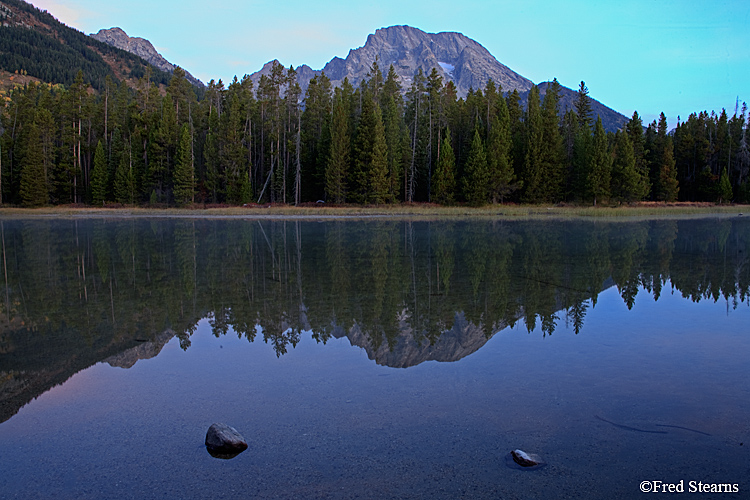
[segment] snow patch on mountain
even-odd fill
[[[455,66],[451,64],[444,62],[437,61],[440,66],[444,71],[452,76],[452,74],[455,68]]]

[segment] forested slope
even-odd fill
[[[49,83],[72,85],[78,71],[83,70],[85,83],[90,83],[95,90],[102,90],[107,75],[117,81],[125,79],[136,79],[142,77],[150,66],[139,57],[96,40],[61,23],[50,14],[20,0],[4,0],[0,8],[2,23],[0,30],[0,69],[12,72],[23,72]],[[168,82],[170,75],[151,67],[151,77],[154,82],[164,84]]]

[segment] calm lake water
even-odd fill
[[[424,222],[369,219],[331,221],[171,219],[105,219],[1,220],[2,266],[0,297],[0,499],[220,498],[642,498],[641,482],[682,483],[686,494],[700,482],[730,490],[719,498],[748,498],[750,484],[750,218],[724,217],[641,222],[489,221]],[[225,422],[243,433],[250,448],[230,461],[211,457],[204,446],[205,432],[213,422]],[[514,464],[508,454],[516,448],[540,455],[546,465],[529,471]]]

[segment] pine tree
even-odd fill
[[[526,143],[524,169],[522,176],[524,187],[523,201],[531,203],[538,203],[544,200],[543,184],[544,180],[542,157],[544,145],[543,140],[543,123],[540,105],[539,91],[537,86],[533,86],[529,93],[525,132]]]
[[[611,171],[611,158],[609,152],[607,137],[600,117],[598,117],[594,128],[593,147],[591,161],[591,167],[588,178],[589,190],[593,198],[593,202],[596,207],[597,200],[607,199],[610,195]]]
[[[578,92],[577,99],[575,103],[576,112],[578,116],[579,124],[579,128],[586,128],[591,129],[592,117],[592,108],[589,96],[588,97],[589,91],[584,82],[581,80]]]
[[[547,85],[546,92],[542,107],[542,135],[541,166],[542,180],[540,188],[540,193],[542,197],[539,201],[543,201],[551,203],[559,201],[562,197],[564,174],[564,154],[563,139],[560,131],[558,109],[560,86],[555,78],[551,83]]]
[[[354,151],[352,167],[349,178],[349,198],[356,203],[367,203],[370,197],[371,169],[373,162],[374,143],[376,132],[375,103],[369,91],[365,90],[362,99],[361,115],[355,132]]]
[[[244,142],[244,132],[246,117],[246,113],[243,107],[243,86],[236,78],[229,87],[226,93],[226,105],[221,117],[220,132],[219,136],[220,144],[219,148],[220,170],[223,174],[223,179],[225,183],[226,199],[229,203],[238,204],[244,204],[250,200],[247,194],[249,178],[249,161]],[[282,155],[274,171],[276,184],[272,190],[272,199],[285,201],[286,189],[286,170],[288,166],[288,155]]]
[[[405,130],[402,118],[403,104],[400,85],[394,68],[391,64],[383,86],[380,102],[383,118],[388,156],[389,196],[394,201],[400,198],[401,188],[401,181],[403,174],[403,161],[404,151],[402,145],[402,138]]]
[[[168,92],[161,100],[160,116],[156,115],[156,122],[152,128],[152,136],[149,142],[150,149],[149,156],[149,187],[148,191],[155,193],[157,201],[164,202],[168,200],[169,191],[171,187],[172,171],[174,167],[175,153],[180,139],[176,113],[172,97]]]
[[[223,188],[225,181],[221,167],[219,148],[219,120],[217,108],[213,107],[210,112],[208,120],[208,129],[206,132],[205,145],[203,150],[205,175],[205,187],[208,191],[210,198],[213,203],[217,203],[224,192]]]
[[[380,107],[376,105],[374,108],[374,126],[372,140],[372,150],[369,171],[369,188],[368,198],[370,203],[378,204],[393,201],[389,194],[388,161],[387,147],[385,133]]]
[[[463,179],[463,191],[466,201],[472,205],[476,206],[480,206],[488,202],[489,198],[489,191],[488,187],[489,175],[485,150],[478,128],[475,128],[474,135],[469,152]]]
[[[669,202],[676,201],[679,193],[679,187],[675,165],[674,155],[671,137],[667,137],[663,151],[661,164],[659,172],[659,200]]]
[[[660,115],[653,147],[654,151],[651,170],[655,177],[654,188],[656,200],[669,202],[676,201],[679,189],[675,165],[673,144],[672,139],[667,133],[667,122],[663,111]]]
[[[618,131],[615,137],[615,145],[612,169],[612,195],[616,198],[622,201],[631,202],[643,199],[648,193],[648,185],[645,178],[637,168],[633,147],[628,132]]]
[[[305,108],[301,118],[301,132],[302,154],[301,158],[303,186],[303,199],[316,200],[324,198],[325,188],[325,170],[330,142],[332,88],[330,80],[325,73],[321,73],[310,80],[305,96]]]
[[[454,202],[455,182],[455,157],[451,143],[450,131],[447,130],[443,139],[440,150],[440,155],[433,178],[431,199],[435,202],[441,204],[450,204]]]
[[[574,140],[573,151],[573,182],[572,180],[574,198],[582,201],[588,198],[589,194],[589,179],[593,156],[593,136],[589,127],[581,127],[579,126]]]
[[[512,144],[510,122],[510,117],[505,99],[497,98],[495,106],[496,110],[490,130],[488,148],[488,164],[490,181],[490,197],[493,203],[503,203],[504,198],[520,187],[520,183],[516,179],[511,158]]]
[[[576,138],[579,132],[578,119],[574,110],[568,109],[563,117],[561,127],[561,134],[563,143],[565,164],[564,169],[565,174],[564,189],[564,198],[569,200],[575,198],[576,194],[576,166],[575,162],[576,142]]]
[[[520,103],[520,96],[516,88],[513,92],[509,92],[506,97],[506,101],[509,114],[512,143],[511,153],[510,155],[514,172],[520,176],[524,169],[525,157],[525,125],[523,121],[523,109]]]
[[[718,191],[718,203],[730,203],[733,198],[733,193],[732,188],[726,168],[724,168],[721,175],[719,182]]]
[[[132,204],[135,202],[136,190],[136,186],[134,172],[132,166],[131,157],[132,153],[127,149],[120,157],[120,161],[115,174],[114,188],[116,202],[123,204]]]
[[[181,132],[181,136],[177,153],[177,158],[174,169],[174,195],[175,203],[180,206],[188,205],[194,201],[195,182],[194,177],[194,170],[192,156],[192,143],[189,124],[183,124]]]
[[[349,130],[349,110],[344,94],[337,88],[335,92],[331,130],[331,145],[328,163],[325,174],[327,200],[338,204],[346,202],[347,194],[347,172],[349,163],[351,142]]]
[[[108,174],[108,167],[103,145],[100,139],[97,144],[94,157],[94,165],[91,178],[92,203],[99,206],[103,205],[107,196]]]
[[[108,157],[106,179],[107,177],[107,182],[106,199],[110,200],[114,199],[114,183],[116,170],[119,165],[121,157],[123,153],[123,144],[122,135],[119,127],[117,127],[111,131],[111,137],[110,146],[108,150],[106,142],[104,143],[105,153]]]
[[[26,146],[23,157],[21,173],[20,188],[20,195],[23,205],[33,207],[45,205],[49,202],[45,176],[44,176],[43,153],[39,137],[39,130],[35,121],[28,126]]]
[[[648,152],[645,147],[645,141],[643,129],[643,123],[636,110],[631,118],[626,125],[626,130],[633,148],[636,168],[645,186],[646,192],[642,198],[647,197],[651,190],[651,184],[649,178],[649,168],[647,160],[647,156]]]

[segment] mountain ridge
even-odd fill
[[[140,57],[159,70],[172,74],[177,66],[167,60],[157,51],[149,40],[139,37],[131,37],[122,29],[118,27],[113,27],[108,29],[100,29],[97,33],[88,35],[99,41],[120,49],[124,50]],[[205,87],[204,83],[185,70],[185,78],[192,84],[199,87]]]
[[[346,58],[334,57],[320,70],[315,70],[304,64],[296,68],[300,85],[304,93],[310,78],[325,73],[334,87],[340,85],[345,77],[355,86],[366,76],[377,57],[381,71],[385,74],[392,64],[404,91],[408,89],[417,70],[421,69],[425,77],[435,68],[444,81],[453,80],[459,97],[465,97],[470,89],[484,88],[490,77],[506,91],[518,90],[523,93],[531,88],[533,82],[508,68],[491,55],[481,44],[458,32],[427,33],[411,26],[399,25],[379,29],[368,35],[366,43],[361,47],[350,49]],[[251,74],[250,78],[257,84],[261,75],[269,75],[273,60],[265,64],[262,69]]]
[[[340,86],[346,77],[355,88],[362,79],[366,78],[375,60],[385,76],[392,64],[404,93],[412,84],[414,74],[421,69],[426,78],[434,67],[445,83],[451,80],[456,87],[457,96],[465,98],[471,90],[484,90],[489,79],[500,85],[503,93],[518,91],[523,105],[527,102],[528,94],[534,83],[498,61],[486,48],[474,40],[458,32],[427,33],[414,27],[399,25],[378,29],[375,33],[369,34],[363,46],[349,50],[346,58],[334,57],[320,70],[315,70],[305,64],[296,68],[297,80],[304,94],[312,78],[325,73],[333,87]],[[592,98],[593,119],[600,115],[606,130],[615,131],[623,127],[629,118]],[[577,91],[561,85],[560,115],[572,108]],[[261,76],[269,76],[274,63],[282,64],[277,60],[272,60],[249,76],[257,88]],[[538,83],[542,96],[546,91],[548,82]]]

